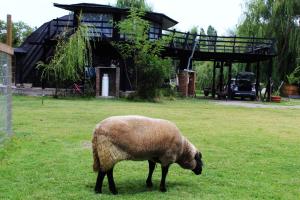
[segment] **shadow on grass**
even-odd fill
[[[124,196],[128,195],[130,196],[135,195],[139,195],[144,193],[155,192],[161,193],[159,189],[160,181],[153,181],[153,187],[151,188],[147,188],[146,185],[146,180],[138,179],[140,180],[125,180],[119,181],[115,179],[116,187],[118,191],[119,195],[123,195]],[[179,188],[185,192],[186,188],[190,187],[190,184],[187,182],[177,182],[169,181],[171,182],[167,182],[167,191],[171,190],[171,191],[176,189],[174,188]],[[112,195],[108,188],[108,184],[106,179],[103,183],[102,191],[102,195]],[[89,192],[94,193],[94,191],[95,183],[89,182],[91,183],[86,184],[85,187]]]

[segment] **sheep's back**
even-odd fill
[[[182,147],[183,139],[176,125],[166,120],[156,119],[149,118],[140,116],[116,116],[108,118],[103,121],[96,127],[95,134],[106,136],[112,143],[125,152],[129,155],[131,155],[130,159],[137,160],[141,160],[148,159],[161,156],[169,153],[174,155],[178,154],[182,151]]]

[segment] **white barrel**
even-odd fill
[[[103,74],[102,81],[102,96],[106,97],[109,96],[109,79],[108,74]]]

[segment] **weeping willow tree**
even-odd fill
[[[143,19],[145,12],[141,9],[131,7],[128,17],[120,22],[115,26],[120,30],[120,34],[124,36],[127,42],[114,42],[113,45],[119,52],[124,62],[126,68],[126,63],[132,63],[128,67],[128,78],[132,85],[132,89],[137,91],[137,97],[149,100],[153,100],[160,96],[160,89],[164,82],[164,80],[168,78],[170,66],[170,60],[161,58],[161,52],[167,42],[169,42],[168,38],[162,38],[153,41],[149,39],[149,32],[150,26],[149,22]]]
[[[123,8],[130,8],[132,7],[145,10],[146,11],[152,11],[152,9],[150,5],[145,2],[145,0],[117,0],[116,7]]]
[[[285,80],[287,75],[291,73],[297,66],[297,60],[300,56],[300,30],[299,26],[300,4],[300,0],[246,0],[244,18],[237,28],[238,35],[243,36],[268,37],[276,38],[277,53],[278,55],[274,63],[273,78],[278,81],[281,80]]]
[[[56,85],[56,97],[57,95],[57,90],[60,85],[66,81],[70,81],[75,82],[81,80],[84,72],[84,67],[89,66],[92,62],[92,50],[91,48],[89,34],[91,30],[90,28],[83,24],[82,24],[76,29],[75,33],[68,37],[68,30],[62,33],[55,49],[55,53],[48,64],[40,61],[37,66],[42,72],[41,79],[53,80]]]

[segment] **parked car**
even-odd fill
[[[255,100],[256,98],[256,91],[255,84],[256,80],[255,78],[255,74],[251,72],[239,72],[236,77],[236,78],[231,79],[230,88],[231,89],[230,94],[230,98],[232,99],[236,97],[240,97],[242,99],[246,98],[250,98],[251,100]]]

